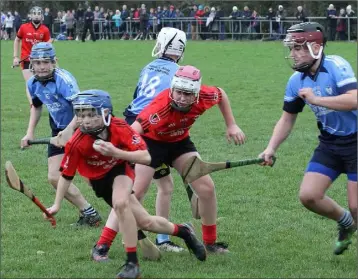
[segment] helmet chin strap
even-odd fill
[[[93,136],[97,136],[103,132],[107,126],[103,125],[102,127],[98,128],[88,129],[84,129],[83,125],[80,126],[80,131],[85,134],[88,134]]]
[[[317,60],[321,57],[323,50],[323,46],[320,46],[320,49],[317,55],[314,55],[312,48],[312,44],[311,43],[307,43],[307,47],[310,53],[311,57]]]
[[[181,112],[186,113],[190,111],[191,109],[191,105],[190,105],[186,107],[181,107],[176,104],[175,101],[172,101],[171,103],[171,107],[176,110]]]

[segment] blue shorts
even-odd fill
[[[346,173],[349,181],[357,181],[357,142],[352,142],[347,144],[339,145],[320,142],[319,146],[315,150],[313,155],[307,167],[306,172],[315,172],[320,173],[329,177],[333,181],[342,173]]]

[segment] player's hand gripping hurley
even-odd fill
[[[56,228],[56,222],[55,218],[51,215],[43,205],[32,192],[21,180],[17,174],[15,169],[10,161],[5,162],[5,173],[7,182],[9,186],[13,189],[22,193],[35,203],[45,214],[50,222],[51,222],[52,227]]]

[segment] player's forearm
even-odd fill
[[[37,108],[33,106],[32,105],[30,112],[30,117],[27,132],[27,134],[33,136],[34,134],[35,129],[41,116],[42,108],[43,107],[39,107]]]
[[[13,56],[15,57],[13,58],[18,57],[18,53],[20,42],[20,41],[17,36],[14,41]]]
[[[114,155],[116,158],[131,162],[132,163],[136,163],[144,165],[149,165],[149,164],[151,161],[151,157],[148,151],[146,150],[129,151],[125,151],[120,149],[117,149]]]
[[[236,124],[235,118],[234,118],[229,100],[227,95],[224,90],[220,89],[222,93],[222,99],[218,105],[225,121],[227,127],[231,125]]]
[[[268,147],[276,151],[281,144],[283,142],[284,142],[291,132],[296,120],[297,115],[294,115],[294,117],[281,117],[280,119],[275,126],[273,133],[269,142]]]
[[[349,111],[356,110],[357,108],[357,90],[354,91],[336,96],[324,97],[316,97],[315,101],[315,105],[325,107],[329,109],[341,111]]]
[[[68,180],[61,176],[60,176],[57,187],[55,201],[54,203],[59,209],[61,205],[61,203],[71,184],[72,180]]]

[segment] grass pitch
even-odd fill
[[[277,154],[278,159],[274,168],[251,166],[218,172],[212,175],[217,188],[218,204],[218,241],[229,241],[231,253],[225,256],[209,256],[207,262],[201,263],[187,253],[181,255],[166,253],[160,262],[151,262],[140,260],[143,278],[340,278],[354,278],[357,274],[357,262],[356,239],[348,251],[342,256],[333,256],[333,246],[337,233],[335,223],[307,211],[298,201],[298,189],[305,168],[318,141],[318,132],[313,114],[307,107],[299,117],[292,135],[281,147]],[[126,258],[119,236],[111,248],[110,256],[113,260],[108,265],[91,262],[89,254],[102,229],[73,230],[69,225],[77,220],[78,212],[66,201],[57,217],[58,226],[55,230],[43,220],[39,209],[21,194],[13,191],[6,184],[3,174],[5,160],[11,160],[20,176],[46,206],[52,205],[55,192],[47,182],[47,152],[45,146],[34,146],[23,152],[19,147],[21,138],[25,135],[29,116],[29,106],[25,96],[24,83],[20,69],[11,69],[13,43],[1,41],[1,246],[1,278],[113,278]],[[247,143],[241,147],[230,145],[225,141],[225,126],[218,108],[213,108],[200,118],[191,130],[192,137],[204,160],[209,161],[238,160],[257,156],[266,147],[274,125],[281,115],[285,85],[292,72],[284,59],[285,51],[279,42],[193,42],[189,41],[183,63],[196,65],[203,73],[203,83],[223,87],[229,96],[237,122],[247,136]],[[95,43],[55,42],[59,65],[73,73],[82,90],[96,88],[107,90],[112,96],[116,115],[120,116],[132,97],[141,68],[153,59],[150,55],[154,42],[122,41],[99,41]],[[189,205],[179,177],[175,173],[175,189],[171,210],[171,220],[175,222],[192,221],[200,236],[200,222],[192,220]],[[357,73],[356,45],[348,43],[330,43],[325,53],[341,55],[351,63]],[[105,220],[110,210],[103,201],[96,198],[92,191],[80,178],[75,178],[77,184],[90,203],[95,205]],[[329,191],[329,195],[346,207],[346,178],[342,175]],[[49,137],[48,114],[45,108],[36,133],[37,137]],[[154,184],[145,199],[145,207],[154,214],[156,190]],[[155,237],[152,233],[149,237],[154,241]]]

